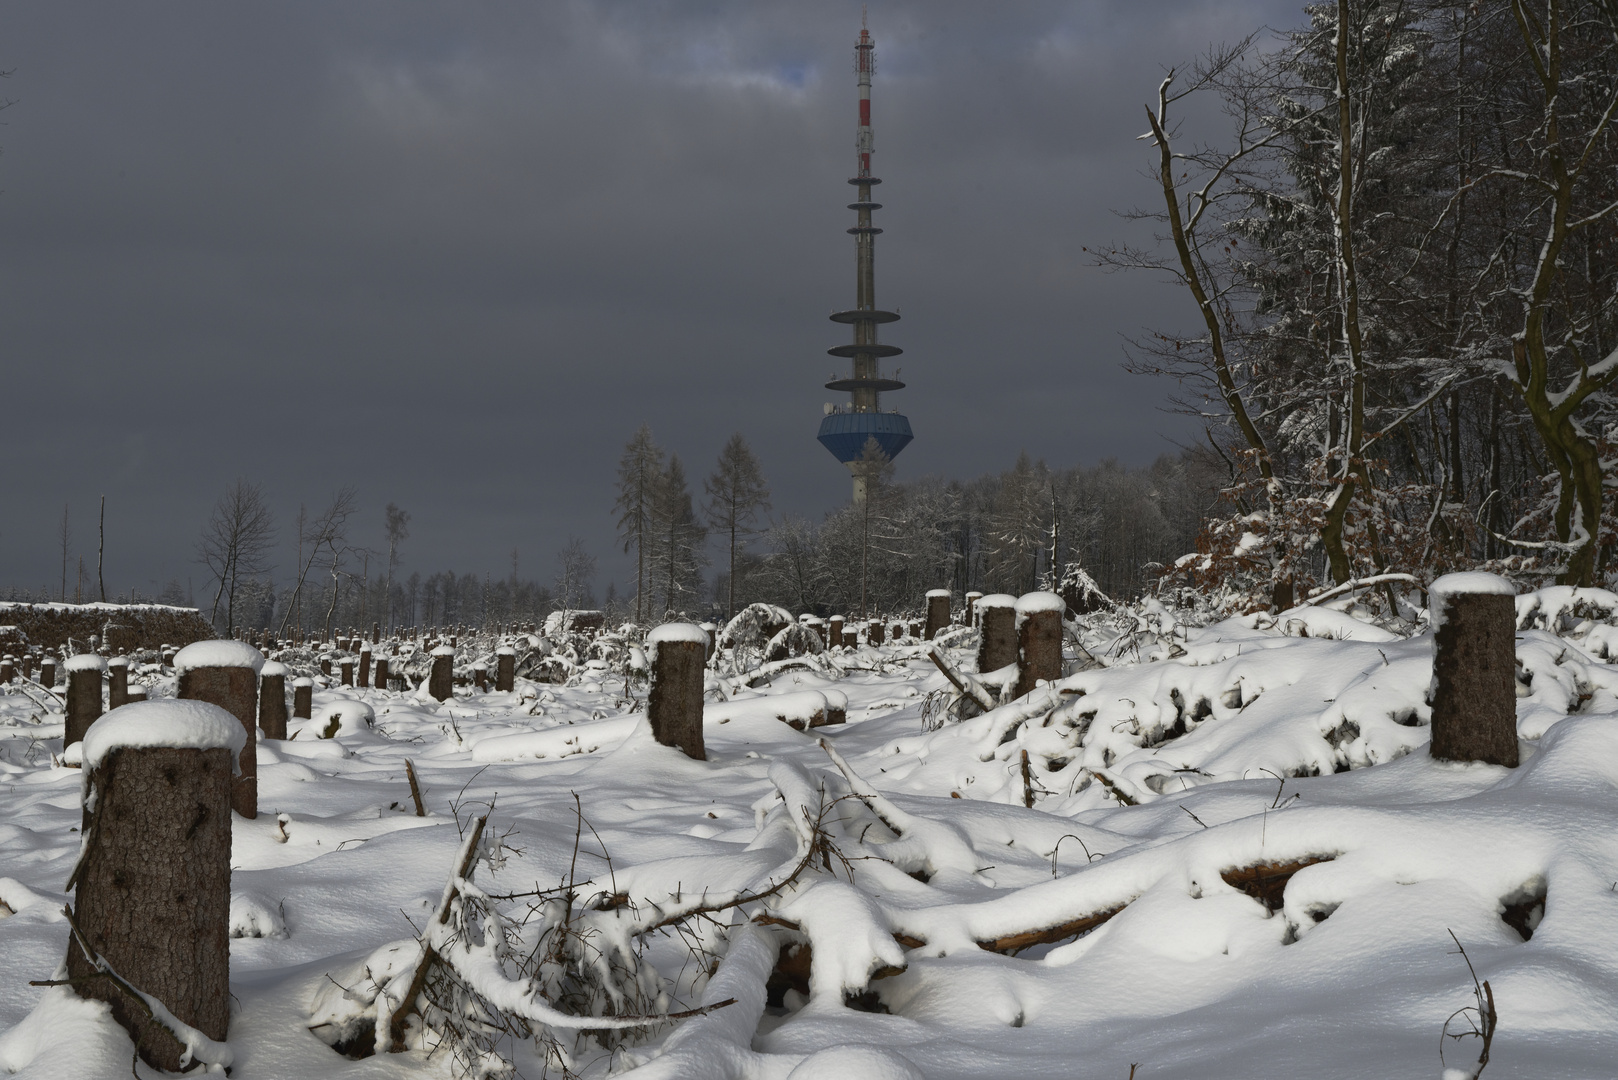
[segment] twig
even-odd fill
[[[1021,774],[1024,790],[1024,804],[1026,808],[1033,808],[1034,800],[1033,783],[1028,752],[1025,748],[1020,751]]]

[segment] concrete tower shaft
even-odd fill
[[[855,501],[863,501],[870,477],[904,448],[913,438],[907,418],[896,411],[882,412],[880,393],[902,389],[905,384],[880,372],[880,360],[902,354],[902,349],[879,342],[877,326],[899,320],[899,314],[877,309],[874,282],[874,237],[883,231],[872,223],[873,212],[882,207],[872,200],[872,188],[882,181],[870,174],[874,137],[871,119],[871,87],[875,64],[875,42],[863,24],[854,57],[859,95],[859,113],[856,139],[857,175],[847,182],[857,188],[857,201],[847,207],[857,213],[856,226],[847,230],[856,237],[856,302],[854,308],[831,314],[832,321],[853,325],[853,342],[827,350],[830,355],[852,359],[852,376],[827,382],[826,388],[850,393],[849,403],[843,407],[829,406],[818,438],[853,474]]]

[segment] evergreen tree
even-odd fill
[[[643,621],[643,599],[646,594],[647,558],[649,545],[653,540],[654,505],[664,473],[663,467],[664,453],[655,443],[649,425],[642,424],[626,447],[619,465],[615,509],[619,514],[617,525],[626,554],[633,548],[637,556],[635,618],[637,623]]]
[[[746,539],[754,531],[753,523],[760,512],[769,509],[769,494],[758,459],[739,432],[726,443],[719,456],[716,469],[704,483],[708,499],[703,509],[709,526],[729,541],[729,565],[727,587],[727,617],[734,617],[736,610],[736,587],[738,554]]]
[[[649,546],[655,544],[656,586],[661,586],[663,616],[681,610],[683,602],[696,597],[701,583],[702,547],[706,540],[706,530],[697,519],[681,461],[677,455],[671,457],[668,468],[659,475],[651,502]]]

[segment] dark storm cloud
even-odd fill
[[[608,552],[612,474],[621,445],[642,420],[700,477],[728,434],[740,429],[761,454],[780,509],[817,515],[847,497],[847,474],[814,442],[832,346],[844,336],[823,314],[852,302],[852,240],[847,234],[855,95],[850,62],[857,3],[8,4],[0,66],[12,70],[0,138],[0,317],[4,324],[7,494],[0,530],[0,584],[40,585],[60,573],[54,534],[64,501],[72,503],[76,551],[94,552],[94,501],[109,496],[109,590],[191,575],[191,543],[214,497],[236,475],[261,481],[285,520],[344,482],[360,487],[373,540],[388,500],[415,512],[408,565],[505,572],[512,547],[539,576],[571,533]],[[1251,3],[911,3],[874,6],[876,171],[883,177],[878,297],[906,315],[891,331],[910,389],[893,396],[918,431],[899,473],[969,475],[1006,466],[1021,448],[1063,465],[1108,456],[1148,461],[1189,429],[1161,410],[1168,388],[1120,372],[1120,334],[1189,316],[1181,296],[1145,279],[1102,276],[1080,249],[1127,234],[1112,212],[1151,199],[1138,132],[1162,66],[1294,15],[1289,4]]]

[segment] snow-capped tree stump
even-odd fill
[[[292,714],[294,718],[308,719],[312,718],[312,699],[313,681],[306,677],[300,677],[293,682],[293,710]]]
[[[1018,639],[1018,679],[1013,695],[1019,697],[1034,690],[1038,681],[1055,682],[1062,676],[1062,615],[1067,603],[1055,592],[1031,592],[1017,599],[1015,610]]]
[[[91,795],[83,852],[68,885],[76,891],[67,949],[67,975],[79,997],[107,1002],[114,1018],[129,1032],[142,1059],[153,1068],[179,1072],[184,1047],[120,981],[161,1002],[174,1017],[217,1042],[226,1039],[229,1016],[229,935],[232,763],[251,741],[235,717],[211,703],[169,700],[128,704],[96,722],[84,738],[85,791]],[[102,973],[86,950],[103,959],[118,978]]]
[[[387,689],[390,665],[389,659],[385,656],[379,656],[375,658],[372,684],[375,689],[382,690]]]
[[[371,644],[379,644],[381,640],[381,630],[379,622],[373,622],[371,634]]]
[[[482,661],[472,665],[472,683],[480,693],[488,691],[487,666]]]
[[[867,644],[873,646],[878,646],[882,644],[884,639],[884,628],[882,623],[878,620],[872,620],[868,621],[867,630]]]
[[[8,684],[12,682],[15,677],[15,662],[13,656],[7,655],[0,659],[0,684]]]
[[[833,615],[828,620],[829,647],[840,648],[844,646],[844,618],[839,615]]]
[[[128,702],[128,671],[129,663],[127,657],[119,656],[107,660],[108,680],[107,707],[110,711]]]
[[[706,759],[703,731],[703,699],[707,635],[699,626],[689,623],[668,623],[654,629],[647,638],[651,675],[647,712],[654,736],[660,744],[676,748],[698,761]]]
[[[927,592],[927,610],[924,640],[932,640],[949,625],[951,616],[951,592],[944,588]]]
[[[354,660],[349,657],[344,657],[339,660],[340,684],[346,686],[350,686],[354,685]]]
[[[362,644],[359,654],[357,681],[358,686],[366,687],[371,685],[372,652],[369,644]]]
[[[34,659],[31,653],[25,653],[18,658],[18,669],[21,679],[28,680],[32,674]]]
[[[175,657],[174,666],[178,676],[178,699],[207,702],[220,707],[237,718],[245,734],[245,744],[239,755],[236,773],[231,782],[231,808],[244,817],[251,819],[257,816],[256,785],[256,746],[258,674],[265,662],[258,650],[244,643],[223,641],[203,641],[184,647]]]
[[[1018,659],[1018,647],[1016,623],[1016,598],[1007,594],[990,594],[977,599],[976,607],[981,629],[981,637],[978,658],[978,672],[985,674],[1016,663]]]
[[[146,687],[138,684],[129,687],[126,696],[126,704],[130,704],[138,702],[144,702],[148,700],[148,693]]]
[[[53,658],[46,656],[41,661],[38,681],[41,686],[53,689],[56,684],[56,664]]]
[[[964,609],[963,616],[965,625],[972,626],[977,624],[978,613],[976,605],[983,597],[982,593],[975,591],[969,591],[964,596]]]
[[[1510,767],[1520,764],[1516,722],[1515,588],[1500,576],[1478,573],[1461,573],[1442,576],[1429,587],[1429,608],[1435,643],[1430,754],[1436,759],[1459,761],[1477,761]]]
[[[499,692],[510,692],[514,690],[515,666],[515,649],[510,646],[502,646],[497,651],[496,658],[497,662],[495,688]]]
[[[322,675],[329,677],[332,673],[331,668],[331,657],[323,654],[318,661]]]
[[[432,665],[429,681],[429,695],[441,702],[453,697],[453,667],[454,649],[448,646],[440,646],[431,651]]]
[[[282,663],[271,661],[264,664],[259,675],[259,726],[267,739],[285,740],[287,725],[286,680],[288,670]]]
[[[103,713],[102,677],[107,665],[100,656],[93,654],[81,654],[68,659],[64,665],[67,675],[64,747],[82,740],[87,730]]]

